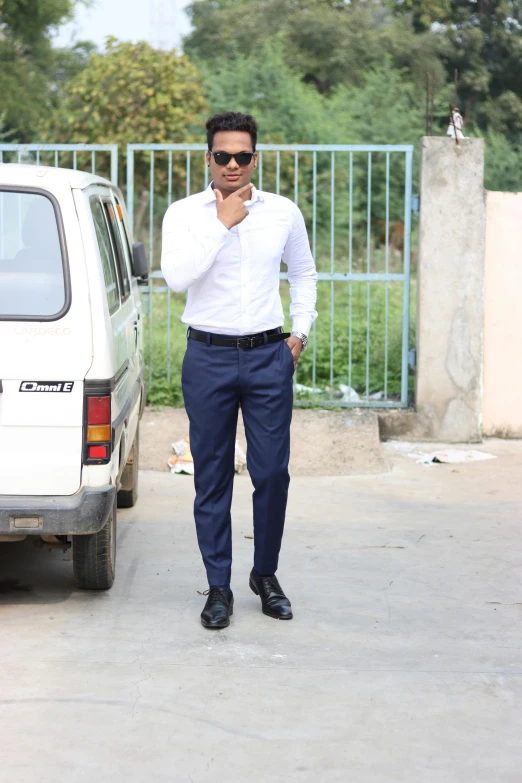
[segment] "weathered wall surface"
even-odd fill
[[[522,438],[522,305],[522,193],[487,192],[486,252],[485,259],[485,311],[484,366],[483,430],[485,435]]]
[[[421,144],[421,211],[419,231],[416,402],[418,431],[426,439],[450,442],[479,442],[482,435],[482,386],[483,364],[485,224],[486,215],[483,182],[484,144],[482,139],[465,139],[457,146],[453,139],[442,137],[423,137]]]

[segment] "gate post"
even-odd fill
[[[486,213],[483,182],[484,160],[484,139],[462,139],[457,146],[454,139],[443,137],[423,137],[421,141],[421,177],[420,182],[421,210],[419,230],[417,326],[416,408],[426,439],[450,442],[478,442],[482,436],[485,232]]]

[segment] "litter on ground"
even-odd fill
[[[322,393],[322,389],[315,387],[316,388],[297,383],[296,383],[294,388],[295,388],[296,393],[301,394],[317,394]]]
[[[189,436],[181,440],[172,443],[173,455],[168,459],[167,463],[171,473],[180,474],[194,475],[194,467],[193,458],[190,449],[190,445]],[[245,453],[236,440],[235,449],[235,456],[234,460],[236,473],[240,474],[247,462]]]
[[[235,450],[235,473],[240,474],[242,470],[247,464],[246,454],[245,453],[239,444],[236,439]]]
[[[172,473],[194,475],[194,466],[190,448],[189,438],[187,437],[182,440],[172,443],[172,448],[174,453],[169,459],[167,463]]]
[[[344,384],[340,384],[339,388],[342,393],[341,401],[347,403],[360,401],[360,397],[356,390],[351,387]]]
[[[437,451],[426,454],[416,455],[409,454],[408,456],[417,456],[416,462],[420,464],[447,464],[466,463],[476,461],[481,461],[495,459],[495,455],[475,450],[461,450],[449,449],[442,451]]]
[[[485,452],[472,449],[461,449],[443,448],[429,452],[423,452],[418,443],[413,443],[394,441],[387,441],[386,446],[394,451],[399,452],[412,459],[415,459],[418,464],[430,465],[437,464],[458,464],[495,459],[495,455]]]

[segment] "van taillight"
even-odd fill
[[[102,397],[87,397],[88,408],[87,413],[87,443],[103,443],[111,440],[111,399],[109,395]]]
[[[84,460],[87,464],[92,463],[108,462],[110,460],[111,450],[112,431],[111,420],[111,396],[86,396],[85,445],[85,458]]]
[[[104,396],[102,397],[88,397],[88,425],[99,425],[110,424],[111,412],[111,396]]]
[[[88,453],[90,459],[107,459],[108,446],[94,446],[90,445]]]

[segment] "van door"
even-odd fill
[[[114,303],[109,296],[110,329],[112,342],[111,351],[113,358],[113,367],[120,379],[114,390],[112,416],[113,422],[120,422],[115,429],[117,441],[121,428],[128,419],[128,412],[131,405],[137,374],[135,355],[135,322],[136,318],[134,301],[131,290],[130,277],[123,252],[121,236],[118,228],[114,202],[110,190],[98,191],[97,195],[90,196],[90,208],[94,220],[99,248],[102,256],[104,268],[110,268],[114,278],[115,288]],[[127,442],[124,457],[128,452],[132,444]],[[96,360],[91,372],[97,373]]]
[[[134,328],[132,338],[132,351],[134,355],[134,360],[136,368],[136,377],[142,375],[144,370],[143,331],[143,319],[142,306],[137,279],[132,275],[132,255],[131,244],[128,222],[123,199],[114,193],[113,195],[116,206],[116,212],[118,219],[119,236],[121,241],[120,248],[122,260],[122,264],[127,267],[130,281],[131,293],[133,300],[133,322]]]
[[[41,188],[0,185],[0,495],[71,495],[81,486],[83,430],[83,381],[92,361],[92,340],[88,285],[81,236],[70,185],[63,178]]]
[[[137,377],[136,346],[136,307],[132,294],[130,272],[128,266],[121,232],[119,226],[120,221],[117,215],[117,206],[112,198],[102,199],[110,232],[118,277],[122,294],[121,299],[126,330],[127,344],[127,354],[129,361],[129,369],[130,387],[132,388]]]
[[[111,201],[107,200],[104,204],[113,241],[117,266],[125,298],[124,306],[127,314],[127,339],[129,363],[129,386],[131,407],[127,421],[128,425],[127,440],[124,456],[128,456],[134,437],[138,421],[138,414],[136,407],[141,386],[138,380],[141,374],[143,365],[142,358],[141,321],[141,304],[139,295],[132,284],[130,250],[123,222],[123,210],[116,196],[113,191]]]

